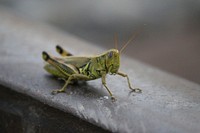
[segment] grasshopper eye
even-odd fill
[[[112,52],[109,52],[108,57],[111,58],[112,58],[113,54]]]

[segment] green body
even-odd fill
[[[56,90],[53,91],[53,94],[61,92],[64,92],[67,86],[71,81],[76,80],[86,80],[84,81],[92,80],[100,78],[102,78],[102,83],[106,88],[112,98],[114,99],[114,98],[109,88],[107,87],[106,82],[106,75],[109,74],[117,74],[124,77],[127,77],[129,88],[133,90],[134,91],[138,91],[140,92],[141,90],[137,88],[136,89],[132,89],[129,79],[127,75],[118,71],[120,66],[120,54],[118,50],[116,49],[111,49],[102,54],[95,56],[82,57],[80,56],[74,56],[63,49],[59,46],[56,46],[56,48],[57,52],[63,56],[65,56],[62,58],[52,57],[45,52],[43,52],[43,59],[47,62],[48,62],[44,67],[45,70],[56,77],[64,79],[66,82],[62,89]]]
[[[85,57],[71,56],[67,56],[63,58],[54,58],[58,61],[63,63],[64,64],[69,64],[74,66],[75,68],[75,72],[77,69],[77,73],[85,75],[89,77],[89,78],[85,80],[92,80],[97,79],[102,77],[102,71],[110,74],[115,74],[118,72],[120,60],[119,54],[118,50],[114,49],[112,49],[102,54],[97,56]],[[68,77],[72,74],[68,72],[70,71],[69,70],[65,72],[66,71],[61,71],[54,66],[53,66],[50,64],[46,64],[44,68],[47,71],[53,75],[60,78],[68,79]]]

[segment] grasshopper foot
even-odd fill
[[[50,93],[53,95],[60,93],[62,93],[66,91],[62,89],[57,89],[59,90],[54,90]]]
[[[132,92],[141,93],[142,93],[142,90],[138,88],[137,88],[132,89],[131,87]]]
[[[112,103],[113,101],[114,103],[117,99],[113,96],[111,96]]]

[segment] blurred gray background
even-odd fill
[[[158,68],[195,82],[200,84],[200,0],[73,0],[29,0],[0,0],[0,6],[8,8],[15,12],[35,21],[41,21],[55,26],[67,32],[108,49],[114,47],[114,33],[118,33],[119,41],[121,45],[135,32],[140,28],[143,27],[143,31],[127,48],[124,53],[131,57],[151,65],[158,67]]]

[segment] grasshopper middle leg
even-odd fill
[[[106,73],[102,73],[102,83],[109,93],[111,97],[112,101],[116,101],[116,99],[113,95],[109,88],[107,87],[106,82]]]

